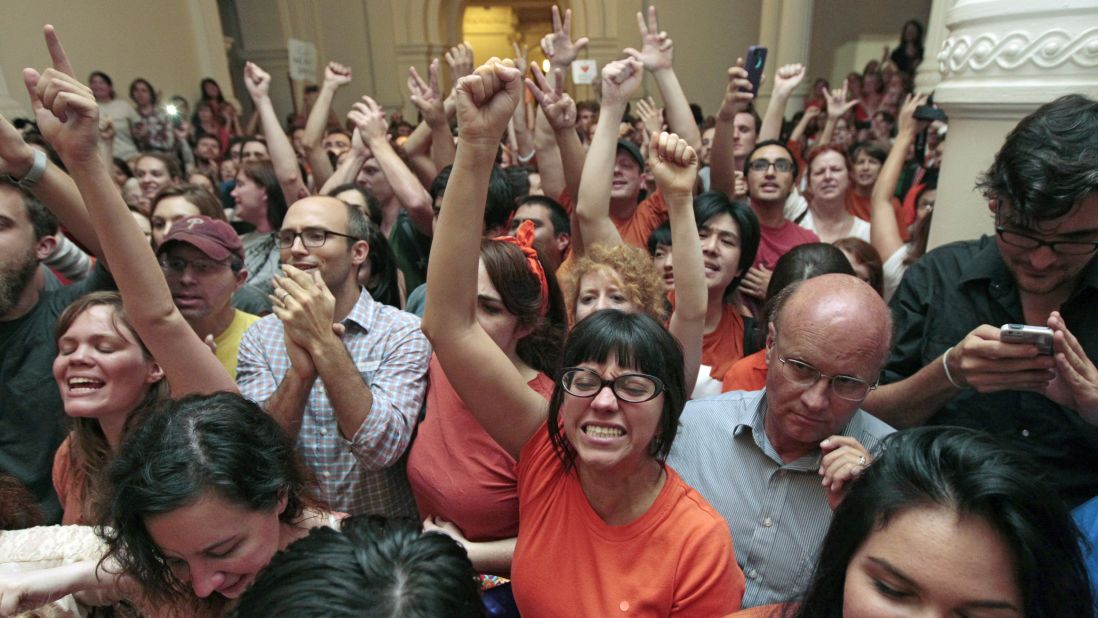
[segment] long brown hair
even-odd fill
[[[98,420],[93,418],[74,418],[71,436],[71,450],[75,467],[83,477],[82,492],[83,496],[82,513],[89,514],[96,512],[95,501],[101,494],[102,472],[114,455]],[[92,308],[98,306],[110,307],[112,313],[112,323],[119,334],[128,334],[137,342],[145,358],[150,361],[154,358],[129,323],[120,294],[112,291],[98,291],[81,296],[68,306],[58,319],[55,331],[55,341],[59,341],[64,334],[70,329],[77,318]],[[168,398],[168,384],[165,378],[150,387],[137,407],[129,414],[123,429],[123,436],[134,426],[158,403]]]

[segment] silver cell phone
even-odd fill
[[[1001,341],[1005,343],[1035,345],[1041,355],[1053,355],[1053,332],[1050,328],[1020,324],[1006,324],[1001,327],[1000,334]]]

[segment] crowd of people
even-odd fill
[[[525,57],[480,59],[463,43],[407,79],[420,122],[409,124],[362,95],[341,118],[332,107],[336,92],[353,84],[351,67],[331,61],[302,114],[280,120],[269,94],[271,75],[249,61],[243,77],[255,113],[245,122],[215,80],[204,79],[194,109],[179,96],[166,105],[147,79],[134,79],[124,102],[103,70],[81,82],[51,25],[43,31],[52,66],[23,72],[35,119],[0,127],[0,614],[103,611],[125,616],[884,616],[888,615],[1095,616],[1098,524],[1098,330],[1098,158],[1098,101],[1076,94],[1050,101],[1017,123],[977,185],[987,199],[996,234],[927,250],[947,124],[911,81],[923,56],[921,24],[905,23],[898,46],[834,88],[818,78],[797,110],[789,107],[810,73],[802,64],[779,66],[762,116],[743,60],[713,76],[728,85],[714,116],[691,104],[674,71],[674,44],[652,8],[637,14],[640,44],[603,66],[595,100],[573,101],[564,83],[588,39],[572,37],[570,12],[553,8],[553,30],[540,41],[548,72]],[[1047,348],[1000,338],[1005,323],[1048,327]],[[637,98],[647,74],[660,97]]]

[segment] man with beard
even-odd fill
[[[14,476],[32,492],[48,523],[59,523],[61,512],[51,481],[51,467],[54,452],[65,436],[61,398],[50,368],[57,353],[53,329],[59,315],[71,301],[87,292],[113,287],[110,275],[99,265],[85,281],[49,292],[42,292],[33,282],[38,264],[52,252],[56,244],[57,220],[29,191],[15,184],[8,176],[0,175],[0,471]],[[8,165],[0,144],[0,173],[16,169],[16,164]],[[65,176],[55,168],[46,169],[43,156],[42,170],[55,178]],[[19,175],[27,185],[38,167],[37,162],[28,173]],[[40,187],[56,181],[43,178]]]

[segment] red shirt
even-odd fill
[[[514,458],[495,442],[468,410],[446,377],[436,356],[432,356],[428,372],[429,386],[426,396],[426,416],[420,424],[407,461],[407,475],[421,518],[436,516],[457,526],[469,541],[495,540],[515,537],[518,533],[518,497]],[[543,373],[528,383],[532,389],[548,399],[554,388],[554,381]]]
[[[819,238],[815,233],[800,226],[787,219],[785,219],[780,227],[769,227],[760,223],[760,242],[753,266],[763,266],[772,270],[779,258],[794,247],[803,244],[820,242]]]
[[[744,347],[744,323],[743,318],[735,306],[730,304],[724,304],[720,321],[717,328],[703,337],[701,363],[711,368],[710,376],[716,380],[721,380],[725,374],[736,361],[743,357]]]
[[[766,358],[766,350],[764,349],[747,356],[734,363],[724,376],[722,384],[722,392],[737,391],[753,391],[765,388],[768,369],[768,364]]]
[[[639,203],[632,215],[624,218],[616,218],[611,214],[611,219],[625,243],[647,250],[647,244],[648,238],[654,230],[668,220],[668,209],[661,192],[658,190]],[[566,191],[559,196],[558,201],[571,216],[574,210],[574,202]],[[573,230],[577,225],[573,219]]]

